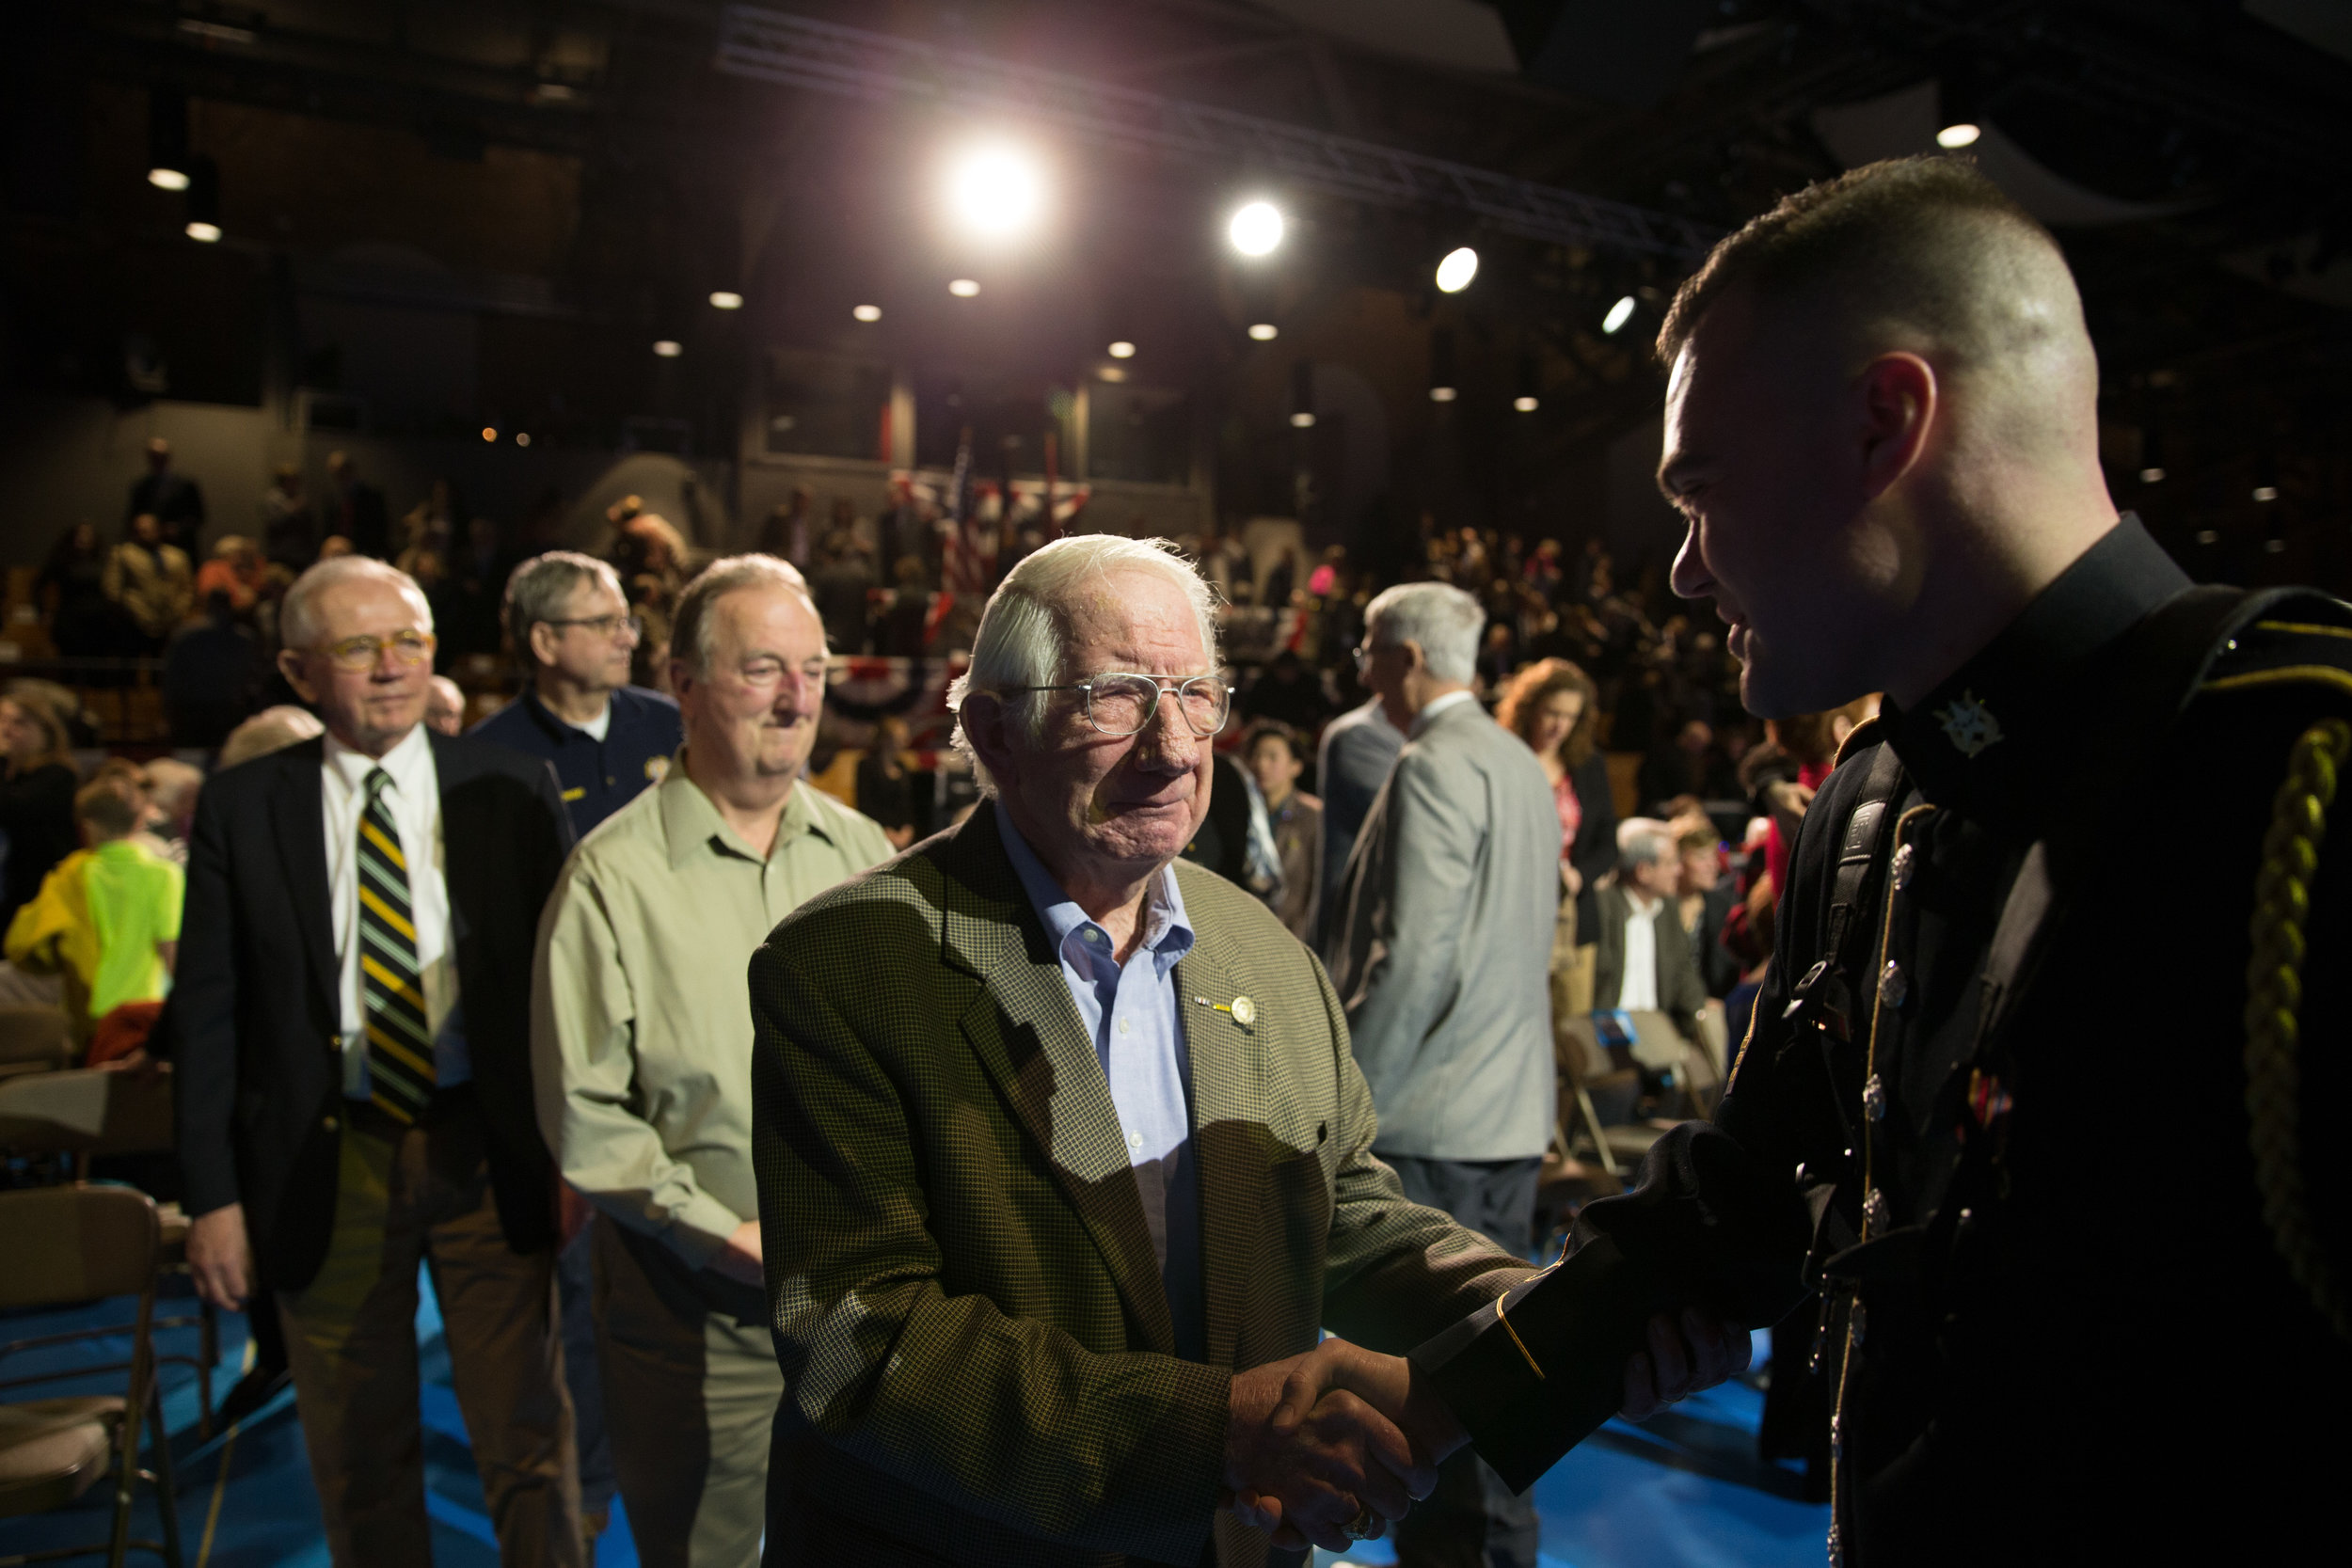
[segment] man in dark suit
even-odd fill
[[[326,532],[348,539],[355,554],[388,560],[392,553],[389,515],[382,491],[360,479],[354,462],[345,451],[331,452],[327,464],[332,489],[324,510]]]
[[[769,1308],[786,1384],[771,1449],[768,1561],[1034,1567],[1296,1562],[1283,1548],[1375,1535],[1435,1474],[1380,1458],[1402,1440],[1369,1406],[1341,1404],[1278,1433],[1265,1425],[1289,1369],[1326,1325],[1399,1352],[1533,1275],[1522,1260],[1405,1194],[1372,1148],[1376,1121],[1336,994],[1311,954],[1246,890],[1178,859],[1209,808],[1211,743],[1231,701],[1217,674],[1211,595],[1191,566],[1151,543],[1093,534],[1052,542],[1025,560],[990,600],[958,700],[961,730],[991,795],[962,826],[799,906],[752,958],[753,1139]],[[1627,1390],[1637,1413],[1655,1391]]]
[[[143,515],[156,517],[163,541],[194,553],[206,520],[205,506],[199,485],[172,467],[170,443],[160,436],[150,439],[146,454],[150,471],[132,484],[125,523]]]
[[[529,984],[536,917],[573,838],[548,765],[495,746],[437,736],[422,725],[433,645],[430,610],[412,579],[378,561],[345,556],[310,568],[284,599],[282,673],[325,721],[326,735],[226,770],[205,787],[192,833],[186,917],[175,996],[179,1143],[192,1223],[188,1257],[200,1293],[230,1309],[267,1291],[281,1318],[328,1543],[338,1565],[429,1561],[413,1324],[418,1262],[432,1266],[456,1385],[506,1564],[577,1564],[582,1560],[576,1463],[552,1302],[555,1179],[535,1123],[528,1051]]]

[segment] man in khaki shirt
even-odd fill
[[[760,1544],[771,1423],[781,1388],[762,1289],[758,1206],[751,1158],[749,958],[776,924],[805,899],[889,857],[892,848],[879,825],[797,781],[814,736],[825,684],[825,633],[798,572],[771,557],[747,556],[716,562],[685,589],[676,610],[671,669],[687,742],[670,774],[593,832],[570,860],[542,916],[533,991],[532,1043],[540,1121],[566,1180],[594,1204],[597,1340],[615,1467],[644,1561],[687,1568],[752,1568]]]

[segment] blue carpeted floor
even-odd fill
[[[1798,1501],[1796,1473],[1754,1460],[1759,1395],[1735,1384],[1693,1400],[1641,1428],[1613,1422],[1539,1481],[1534,1495],[1543,1516],[1545,1568],[1811,1568],[1820,1561],[1828,1511]],[[247,1420],[232,1439],[199,1437],[195,1370],[173,1364],[165,1368],[166,1415],[177,1461],[184,1561],[192,1568],[325,1568],[328,1561],[290,1393]],[[437,1311],[427,1288],[420,1312],[429,1506],[439,1568],[492,1568],[495,1546],[449,1376]],[[112,1487],[101,1484],[70,1509],[34,1518],[0,1519],[0,1556],[104,1539]],[[0,1361],[0,1379],[127,1359],[127,1336],[29,1352]],[[0,1316],[0,1342],[130,1320],[132,1304],[119,1300],[64,1312]],[[246,1352],[242,1318],[222,1319],[222,1358],[214,1377],[216,1400],[235,1382]],[[612,1528],[599,1544],[598,1568],[636,1568],[637,1557],[624,1511],[616,1501]],[[13,1392],[16,1398],[120,1390],[120,1377],[68,1380]],[[152,1488],[141,1487],[133,1534],[154,1538],[160,1529]],[[199,1334],[190,1326],[159,1335],[164,1353],[195,1355]],[[1385,1545],[1350,1552],[1346,1560],[1366,1565],[1393,1562]],[[183,1297],[164,1302],[158,1315],[194,1315],[194,1301]]]

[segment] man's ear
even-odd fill
[[[536,666],[551,665],[554,661],[552,649],[559,630],[546,622],[532,622],[526,631],[526,653]]]
[[[307,677],[304,656],[296,650],[280,650],[277,657],[278,669],[298,696],[307,704],[315,705],[318,700],[316,690]]]
[[[1405,654],[1408,671],[1426,671],[1427,663],[1423,648],[1417,641],[1408,639],[1401,641],[1396,646]]]
[[[1896,485],[1917,461],[1941,411],[1941,387],[1935,369],[1920,355],[1899,351],[1883,355],[1864,369],[1856,384],[1859,400],[1862,477],[1865,492],[1873,499]]]
[[[969,693],[959,706],[958,719],[963,733],[981,764],[1001,784],[1007,779],[1013,754],[1009,731],[1010,718],[1003,698],[993,692]]]

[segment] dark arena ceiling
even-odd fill
[[[1422,454],[1421,505],[1509,527],[1546,528],[1597,452],[1656,416],[1661,380],[1645,353],[1664,300],[1708,243],[1795,187],[1871,158],[1928,150],[1945,125],[1977,124],[1979,161],[2059,233],[2081,279],[2104,368],[2104,437],[2113,487],[2200,576],[2352,584],[2352,7],[2326,0],[1136,0],[731,6],[690,0],[275,0],[254,5],[55,0],[18,8],[8,53],[8,375],[18,390],[132,396],[111,344],[131,329],[167,337],[176,396],[258,404],[278,381],[332,374],[278,342],[288,290],[413,291],[417,277],[370,256],[430,257],[441,290],[483,312],[481,399],[531,409],[551,440],[594,443],[639,403],[644,341],[676,337],[693,349],[665,398],[712,448],[729,445],[752,357],[775,344],[824,348],[845,333],[852,301],[883,296],[896,348],[1040,374],[1074,374],[1113,336],[1139,341],[1164,375],[1220,410],[1219,474],[1248,465],[1245,412],[1284,398],[1285,367],[1253,367],[1243,327],[1257,319],[1326,323],[1307,345],[1398,396],[1395,439]],[[970,126],[1014,129],[1043,150],[1055,178],[1052,245],[1002,277],[1008,308],[982,328],[954,319],[934,279],[958,263],[920,193],[936,144]],[[1295,230],[1280,268],[1237,269],[1221,241],[1222,214],[1247,191],[1278,193]],[[203,173],[177,196],[142,180],[157,137],[183,134]],[[1433,355],[1458,360],[1461,405],[1441,436],[1417,395]],[[1441,297],[1430,282],[1437,258],[1463,244],[1481,253],[1475,288]],[[194,255],[182,236],[192,200],[213,204],[224,239]],[[702,304],[715,289],[740,293],[746,308],[717,320]],[[1633,319],[1604,333],[1612,304],[1631,296]],[[1538,391],[1540,409],[1514,417],[1512,393]]]

